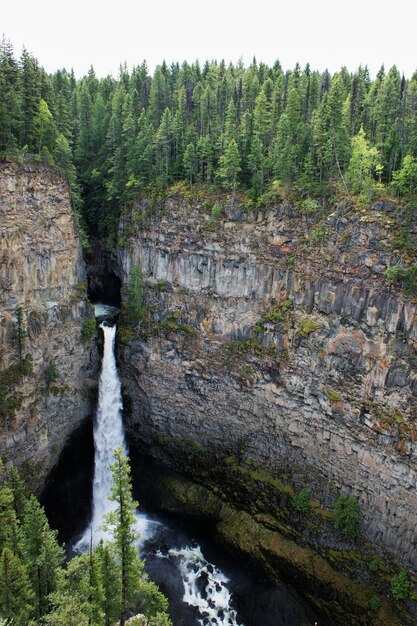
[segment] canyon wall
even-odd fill
[[[337,204],[323,212],[321,220],[304,205],[282,200],[256,212],[246,212],[241,203],[223,201],[223,215],[212,216],[209,201],[172,196],[162,209],[141,201],[121,218],[116,269],[126,287],[132,267],[140,265],[145,281],[146,313],[135,331],[121,332],[120,360],[129,416],[127,425],[131,439],[172,460],[181,468],[181,457],[196,453],[219,459],[232,455],[284,472],[289,484],[297,490],[306,487],[323,506],[329,506],[340,493],[356,496],[360,502],[364,533],[378,545],[389,548],[406,564],[417,567],[415,513],[417,509],[415,421],[417,401],[417,329],[415,296],[405,294],[399,284],[388,285],[383,271],[400,261],[394,235],[402,209],[391,202],[376,202],[368,210]],[[415,245],[416,231],[408,233]]]
[[[35,479],[35,486],[39,487],[61,452],[67,438],[78,424],[90,413],[92,391],[97,379],[98,355],[95,345],[91,340],[82,341],[82,324],[94,314],[86,296],[86,276],[77,224],[71,205],[67,184],[59,172],[43,165],[10,161],[0,164],[0,439],[0,453],[4,459],[26,469]]]

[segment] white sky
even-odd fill
[[[126,61],[129,69],[146,59],[150,71],[165,58],[166,63],[212,59],[236,62],[241,57],[246,65],[254,57],[271,65],[278,58],[284,69],[292,69],[297,61],[304,66],[308,61],[313,69],[336,71],[344,64],[350,71],[367,64],[373,77],[383,62],[386,70],[394,64],[409,78],[417,68],[416,18],[417,6],[416,0],[344,0],[255,0],[249,4],[242,0],[127,0],[73,0],[65,2],[58,0],[2,0],[0,12],[0,36],[3,32],[14,46],[15,55],[19,57],[23,44],[49,73],[61,68],[73,68],[78,77],[86,73],[92,63],[99,77],[111,73],[117,77],[119,64]]]

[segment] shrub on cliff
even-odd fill
[[[391,578],[391,590],[393,597],[397,600],[403,600],[409,597],[411,589],[411,583],[405,571],[402,570]]]
[[[387,284],[390,285],[396,282],[401,284],[406,292],[409,293],[415,292],[417,289],[417,266],[413,265],[407,268],[400,264],[396,264],[398,265],[391,266],[385,270],[384,275],[386,279]]]
[[[356,537],[360,534],[360,512],[359,504],[356,498],[352,496],[341,495],[335,502],[333,506],[334,520],[335,527],[342,531],[345,534]]]
[[[310,505],[310,497],[308,491],[304,489],[293,497],[292,503],[295,510],[300,513],[305,514],[308,512]]]
[[[91,340],[95,335],[96,333],[96,322],[94,317],[90,317],[84,321],[82,326],[81,333],[82,340],[85,341]]]

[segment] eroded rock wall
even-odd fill
[[[56,461],[69,434],[91,411],[90,390],[97,376],[98,357],[94,341],[82,342],[81,335],[82,323],[93,314],[86,298],[86,276],[79,235],[65,180],[60,173],[40,164],[20,165],[15,162],[0,163],[0,365],[2,386],[1,395],[0,454],[20,467],[26,461],[30,470],[36,468],[37,485],[41,485],[44,477]],[[22,349],[20,359],[17,338],[18,327],[16,311],[19,307],[21,311]]]
[[[306,488],[327,507],[341,491],[358,497],[364,517],[363,530],[376,543],[394,550],[399,558],[417,567],[415,516],[417,508],[415,422],[417,387],[417,329],[415,301],[397,286],[387,286],[383,271],[399,261],[391,235],[400,208],[390,203],[376,203],[365,213],[336,206],[319,221],[286,201],[252,215],[236,207],[226,208],[224,217],[213,220],[204,204],[171,197],[164,209],[151,216],[146,202],[136,207],[121,220],[118,273],[126,286],[132,266],[140,265],[147,283],[148,319],[141,327],[147,339],[131,338],[121,349],[122,372],[130,408],[129,428],[131,435],[155,447],[177,450],[177,458],[196,449],[221,457],[230,454],[252,458],[284,471],[295,488]]]

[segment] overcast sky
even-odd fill
[[[85,74],[92,63],[99,77],[111,73],[117,77],[119,64],[126,61],[129,68],[146,60],[151,71],[165,59],[169,65],[172,61],[218,59],[235,62],[242,58],[247,65],[253,57],[270,64],[279,59],[284,69],[292,69],[297,61],[304,66],[308,61],[313,69],[336,71],[344,64],[350,71],[367,64],[373,77],[383,62],[388,69],[394,64],[409,78],[417,68],[416,22],[417,8],[416,0],[345,0],[255,0],[246,4],[244,0],[115,0],[111,3],[107,0],[3,0],[0,13],[0,32],[10,39],[18,57],[23,45],[35,56],[48,72],[73,67],[77,76]]]

